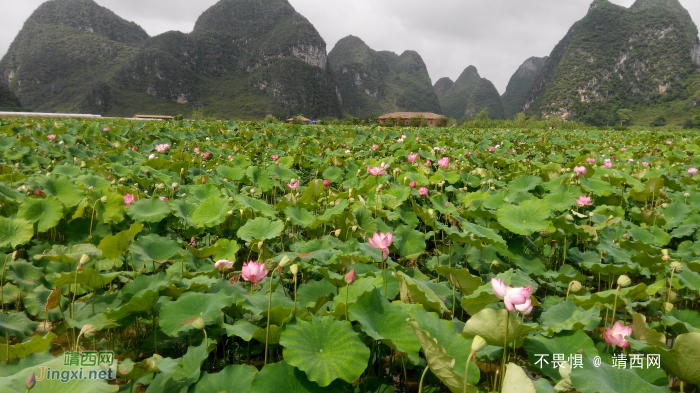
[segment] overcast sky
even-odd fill
[[[288,0],[296,9],[313,23],[327,43],[329,53],[338,40],[351,34],[359,37],[375,50],[389,50],[399,54],[406,50],[415,50],[424,58],[433,82],[445,76],[455,80],[468,65],[475,65],[482,76],[491,80],[502,94],[514,71],[530,56],[547,56],[574,22],[584,17],[592,0]],[[123,18],[139,23],[151,36],[171,30],[190,32],[200,14],[218,0],[96,0],[97,3],[110,9]],[[0,0],[0,56],[4,54],[24,22],[44,0]],[[700,21],[700,0],[679,0],[690,12],[696,24]],[[630,6],[635,0],[611,0],[616,4]]]

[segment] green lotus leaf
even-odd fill
[[[252,339],[254,334],[259,330],[258,326],[244,319],[240,319],[232,325],[224,324],[223,327],[225,328],[226,332],[229,337],[238,337],[247,342],[248,342]]]
[[[520,192],[527,192],[536,188],[542,181],[540,177],[531,175],[520,175],[508,183],[507,189],[511,192],[517,193]]]
[[[304,372],[290,365],[286,360],[272,364],[267,364],[259,373],[255,374],[250,390],[251,393],[268,393],[272,392],[299,393],[327,393],[341,391],[343,388],[340,383],[334,383],[327,387],[321,387],[316,383],[309,380]]]
[[[156,360],[155,365],[161,372],[153,380],[149,386],[149,389],[154,389],[158,392],[165,392],[185,390],[200,379],[202,364],[209,356],[209,348],[204,341],[198,346],[189,346],[185,355],[180,359],[173,360],[168,358]]]
[[[348,321],[338,321],[330,317],[323,318],[313,318],[308,321],[298,321],[293,324],[289,324],[281,336],[280,343],[284,348],[283,353],[285,360],[291,365],[305,372],[309,380],[317,382],[321,387],[329,386],[334,380],[340,379],[352,384],[365,371],[370,354],[369,348],[364,344]]]
[[[527,375],[523,369],[514,363],[508,363],[506,367],[505,375],[503,383],[502,393],[535,393],[536,390],[532,380]]]
[[[127,272],[100,273],[90,268],[86,268],[78,273],[76,278],[76,273],[72,272],[56,274],[53,279],[55,285],[58,286],[75,284],[76,279],[78,284],[86,288],[92,288],[94,289],[103,287],[110,283],[120,275]]]
[[[521,324],[516,314],[504,309],[495,310],[489,308],[485,308],[477,313],[468,320],[464,327],[463,334],[470,339],[478,335],[482,337],[489,345],[502,346],[505,341],[509,343],[521,337],[533,328],[527,325]]]
[[[395,273],[395,278],[398,280],[399,284],[401,300],[405,303],[410,304],[422,304],[427,310],[441,313],[448,310],[448,309],[438,295],[427,286],[419,280],[415,280],[404,273],[399,271],[400,272]]]
[[[13,248],[26,243],[30,241],[34,234],[34,228],[31,222],[23,219],[18,219],[8,218],[0,216],[0,248],[8,247],[9,246]]]
[[[408,259],[416,259],[421,253],[425,252],[426,248],[425,237],[423,233],[404,225],[397,228],[394,232],[394,246],[398,249],[401,256]]]
[[[246,176],[255,187],[258,188],[264,192],[270,191],[273,187],[272,180],[266,171],[262,168],[255,166],[249,166],[246,171]]]
[[[626,369],[616,368],[604,362],[599,367],[595,367],[591,355],[587,353],[583,355],[583,367],[572,368],[571,381],[576,389],[582,393],[615,393],[624,392],[647,393],[670,393],[668,388],[653,385],[643,379],[633,369]]]
[[[52,340],[57,337],[52,331],[43,336],[35,335],[28,341],[13,345],[10,346],[9,351],[9,359],[7,359],[8,350],[7,348],[7,344],[0,344],[0,360],[5,362],[17,358],[24,358],[33,353],[39,353],[47,351],[51,348]]]
[[[672,311],[662,316],[664,325],[671,326],[677,332],[681,334],[693,332],[700,333],[700,313],[695,311],[686,309],[684,310],[680,310],[675,307]]]
[[[552,354],[563,354],[566,360],[583,349],[588,356],[597,356],[598,352],[592,339],[583,331],[578,330],[576,331],[564,331],[560,333],[556,333],[550,338],[539,335],[525,337],[523,343],[523,347],[527,352],[530,363],[534,370],[558,383],[562,379],[558,369],[552,367]],[[540,357],[538,354],[546,355],[545,361],[537,363]]]
[[[462,377],[454,371],[455,359],[447,354],[444,347],[439,344],[428,332],[421,330],[417,322],[408,322],[418,339],[425,354],[428,365],[433,374],[439,378],[441,382],[447,386],[452,393],[457,393],[464,392],[464,381]],[[468,384],[466,392],[473,393],[477,393],[477,388]]]
[[[249,221],[242,227],[237,232],[238,237],[248,242],[255,240],[267,240],[274,239],[280,236],[280,235],[284,229],[284,223],[280,221],[276,220],[273,221],[263,217],[259,217]]]
[[[29,314],[40,320],[44,320],[57,321],[62,319],[61,310],[57,309],[59,302],[62,310],[68,305],[68,299],[60,295],[59,290],[53,291],[43,286],[38,286],[32,290],[29,294],[23,294],[22,300]],[[49,299],[52,294],[54,294],[53,304],[49,306]],[[47,307],[51,308],[47,313]]]
[[[418,353],[421,347],[411,328],[406,322],[409,317],[408,313],[399,305],[389,303],[386,298],[380,295],[378,288],[364,294],[358,298],[356,303],[348,308],[349,320],[359,322],[362,330],[375,340],[379,340],[395,350],[408,355],[410,360],[415,364],[419,361]]]
[[[30,263],[22,261],[8,263],[9,268],[5,273],[6,277],[21,289],[26,292],[31,291],[35,288],[45,283],[46,283],[45,278],[46,276],[43,269],[37,267]]]
[[[441,275],[447,277],[450,282],[450,284],[466,295],[470,295],[473,293],[483,285],[483,283],[480,277],[473,276],[468,269],[462,269],[450,268],[447,266],[441,266],[436,269]]]
[[[192,215],[193,222],[199,227],[213,227],[223,223],[226,219],[229,205],[227,200],[220,197],[210,197],[200,203]]]
[[[298,178],[298,175],[293,171],[289,169],[275,164],[268,167],[267,170],[268,175],[275,179],[281,180],[285,182],[289,181],[294,178]]]
[[[68,263],[74,263],[80,260],[83,255],[87,255],[93,260],[98,258],[103,254],[98,248],[91,244],[77,244],[75,245],[66,246],[60,245],[54,245],[51,249],[46,251],[42,254],[35,255],[33,259],[37,260],[44,259],[55,262]]]
[[[128,247],[130,251],[139,255],[145,261],[153,261],[157,263],[163,263],[173,259],[176,255],[181,254],[182,250],[179,246],[179,244],[173,240],[162,237],[156,234],[151,234],[146,236],[142,236]]]
[[[540,323],[542,327],[548,331],[550,335],[556,333],[566,330],[576,330],[593,331],[601,322],[600,311],[597,307],[593,307],[588,310],[578,307],[571,301],[563,301],[547,309],[540,317]]]
[[[214,245],[218,247],[212,257],[214,261],[223,260],[236,261],[236,258],[239,247],[238,243],[236,241],[225,239],[221,239]]]
[[[238,195],[233,198],[239,206],[240,205],[243,209],[248,208],[257,213],[261,213],[264,217],[273,218],[276,216],[275,209],[264,201],[252,198],[245,195]]]
[[[91,187],[98,191],[106,189],[110,186],[110,182],[103,178],[93,175],[84,175],[76,178],[77,183],[83,185],[84,189],[87,189]]]
[[[136,235],[140,233],[143,229],[143,224],[132,224],[130,229],[118,233],[114,235],[107,236],[100,241],[98,248],[102,253],[102,257],[110,259],[114,259],[126,252],[129,246],[134,239]]]
[[[530,199],[517,206],[509,204],[502,207],[497,211],[498,222],[512,232],[521,235],[529,235],[535,232],[545,230],[549,227],[550,208],[548,202],[538,199]]]
[[[127,214],[136,221],[139,222],[154,223],[159,222],[165,218],[170,214],[170,209],[167,202],[163,201],[156,197],[148,199],[142,199],[137,202],[131,203],[127,210]]]
[[[169,206],[174,216],[178,218],[183,220],[187,227],[197,227],[193,220],[194,213],[197,208],[197,204],[191,202],[184,199],[177,199],[169,202]]]
[[[210,198],[217,197],[221,197],[221,190],[213,184],[205,184],[201,185],[190,186],[187,190],[187,198],[194,201],[198,204]]]
[[[208,373],[203,374],[201,378],[194,388],[193,393],[230,393],[249,392],[254,378],[258,373],[255,367],[248,365],[229,365],[217,373],[212,374]]]
[[[353,211],[353,216],[354,216],[358,226],[369,235],[374,233],[378,231],[377,223],[375,222],[371,212],[364,206],[360,206]]]
[[[57,197],[62,204],[68,208],[76,206],[84,197],[84,192],[71,181],[69,177],[65,176],[55,177],[57,176],[50,176],[39,180],[42,184],[41,190],[48,195]]]
[[[345,174],[343,170],[341,168],[337,167],[328,167],[323,171],[322,175],[324,179],[327,179],[335,183],[340,183],[344,180]]]
[[[315,179],[309,183],[302,193],[300,197],[298,198],[299,202],[309,204],[316,204],[320,195],[324,194],[325,187],[322,179]]]
[[[9,314],[0,313],[0,336],[4,336],[8,335],[11,337],[15,337],[20,340],[27,336],[30,336],[34,331],[37,325],[37,324],[29,319],[24,312],[19,312],[15,313]]]
[[[569,190],[566,188],[558,188],[553,192],[545,195],[543,199],[549,204],[552,210],[557,211],[564,211],[576,206],[576,200],[580,197],[581,193],[579,193]]]
[[[8,187],[4,182],[0,182],[0,198],[9,201],[20,203],[26,198],[26,195]]]
[[[211,324],[221,317],[221,310],[233,304],[233,298],[221,291],[215,294],[210,294],[191,292],[185,292],[178,300],[164,304],[161,309],[160,314],[160,326],[162,331],[170,336],[175,336],[180,332],[185,332],[193,329],[192,324],[198,317],[202,317],[206,324]]]
[[[689,217],[692,212],[691,208],[684,203],[677,202],[666,205],[668,206],[662,211],[667,221],[665,227],[666,230],[670,230],[679,226]]]
[[[341,214],[348,208],[349,204],[347,200],[342,199],[337,205],[327,209],[322,215],[317,217],[318,222],[322,222],[320,223],[331,221],[335,217]]]
[[[44,199],[30,198],[26,198],[22,204],[21,204],[17,213],[17,217],[31,222],[37,225],[37,232],[45,232],[56,226],[63,216],[63,206],[59,200],[53,196],[49,196]]]
[[[232,181],[238,181],[242,179],[245,175],[245,170],[240,167],[231,167],[222,165],[216,168],[217,172],[223,177]]]
[[[287,206],[284,210],[285,216],[290,219],[290,220],[293,225],[297,225],[306,228],[312,227],[316,220],[315,216],[305,209],[300,207],[292,206]]]
[[[299,287],[297,293],[297,297],[298,307],[302,309],[306,309],[310,308],[314,313],[337,294],[339,299],[345,300],[345,293],[338,293],[337,287],[327,280],[314,281],[312,280]],[[358,296],[356,295],[351,299],[355,300]],[[350,300],[350,295],[348,292],[348,300]],[[361,279],[355,282],[364,281]]]
[[[700,333],[694,332],[682,334],[677,336],[674,342],[673,347],[670,351],[660,351],[662,367],[667,371],[689,384],[700,385],[700,351],[697,350],[700,348]]]
[[[106,203],[98,202],[95,206],[95,210],[97,214],[97,219],[100,221],[108,224],[113,223],[117,224],[123,221],[126,213],[126,207],[125,207],[122,195],[113,192],[109,192],[104,195],[108,198]]]

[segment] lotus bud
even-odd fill
[[[671,270],[676,273],[680,273],[683,271],[684,267],[681,262],[675,261],[670,264],[670,266]]]
[[[234,212],[231,210],[230,209],[227,213],[227,217],[229,217],[233,216]]]
[[[632,283],[631,279],[627,276],[626,275],[622,275],[618,278],[617,283],[620,287],[628,287]]]
[[[127,179],[123,177],[119,179],[119,183],[124,183],[128,180]]]
[[[80,164],[80,165],[82,168],[86,167],[86,162],[84,161],[83,160]]]
[[[491,265],[495,266],[499,266],[499,261],[497,260],[493,260],[491,264]]]
[[[104,196],[100,198],[100,202],[105,203],[107,203],[108,197],[106,196]]]
[[[255,188],[251,188],[250,191],[251,194],[255,194],[256,193],[256,189]]]
[[[12,261],[15,261],[17,258],[17,254],[18,256],[19,251],[15,250],[17,251],[15,251],[11,254],[12,256]]]
[[[95,327],[91,324],[85,324],[87,325],[83,326],[81,330],[79,335],[84,337],[87,339],[91,339],[95,336],[96,332],[96,331]]]
[[[86,254],[82,254],[82,255],[80,259],[80,265],[82,265],[90,261],[91,257]]]
[[[257,243],[258,249],[260,249],[260,251],[263,247],[264,243],[265,242],[261,241]]]
[[[561,364],[559,368],[559,373],[563,379],[570,379],[572,370],[571,365],[567,362],[566,361],[562,363]]]
[[[486,341],[481,337],[481,336],[477,335],[472,339],[471,351],[476,353],[484,349],[487,345]]]
[[[184,174],[185,170],[184,168],[181,168],[180,173],[182,176]]]
[[[690,197],[690,193],[684,193],[684,195],[682,195],[686,198],[689,198]]]
[[[352,285],[355,281],[356,277],[355,268],[345,275],[344,279],[347,284]]]
[[[162,183],[160,183],[156,185],[156,189],[165,189],[165,185]]]
[[[299,266],[296,264],[294,264],[290,266],[290,270],[293,275],[295,275],[297,274],[299,270]]]
[[[666,209],[668,208],[668,204],[666,203],[662,203],[661,208]]]
[[[291,264],[292,260],[286,255],[285,254],[279,264],[280,267],[283,268]]]
[[[362,196],[360,194],[358,197],[360,201],[361,205],[365,205],[366,204]]]
[[[428,212],[429,215],[431,219],[434,218],[434,211],[433,209],[429,209]]]
[[[35,386],[36,382],[36,377],[34,372],[32,372],[28,377],[25,382],[25,387],[27,390],[28,391],[32,389]]]
[[[671,303],[665,302],[662,306],[664,313],[668,313],[672,311],[674,307],[675,306]]]
[[[177,189],[179,187],[179,183],[175,182],[173,183],[172,184],[172,189]]]
[[[186,198],[187,196],[187,194],[185,193],[183,193],[179,196],[182,198]]]
[[[335,230],[335,237],[339,237],[342,232],[342,229],[339,229]]]
[[[582,289],[582,285],[579,281],[573,280],[569,285],[571,291],[573,292],[577,292],[581,290]]]
[[[197,317],[192,323],[192,327],[198,330],[200,330],[204,329],[205,325],[205,323],[204,319],[200,316],[201,317]]]

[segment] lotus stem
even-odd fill
[[[505,374],[505,364],[507,353],[508,336],[510,312],[507,310],[506,319],[506,325],[504,343],[504,347],[501,368],[501,374],[499,379],[500,391],[502,392]]]
[[[671,291],[672,293],[673,278],[675,270],[675,269],[672,268],[671,270],[671,274],[670,278],[668,291],[667,296],[667,303],[670,303]]]
[[[274,274],[274,269],[273,269],[270,276],[269,298],[268,307],[267,323],[266,332],[265,350],[264,365],[267,365],[268,355],[269,336],[270,318],[271,313],[272,293],[272,286]],[[295,296],[296,298],[296,293]]]
[[[92,231],[94,218],[96,205],[99,201],[100,203],[100,199],[99,199],[94,203],[91,216],[91,220],[89,236],[90,242],[92,239]]]
[[[467,393],[468,379],[468,371],[470,363],[470,362],[475,355],[476,351],[472,350],[469,355],[467,360],[465,369],[464,386],[463,393]]]
[[[617,300],[619,294],[621,290],[621,285],[618,285],[618,288],[615,295],[614,307],[613,308],[612,318],[610,324],[611,329],[615,321],[616,308]]]
[[[348,308],[349,290],[350,284],[349,284],[347,285],[346,286],[346,293],[345,312],[345,316],[347,321],[349,321],[348,312]],[[385,296],[386,298],[386,293]]]
[[[298,275],[294,274],[294,306],[293,317],[297,316],[296,315],[297,305],[297,276]],[[346,299],[346,303],[347,305],[347,301]]]
[[[421,377],[419,385],[419,389],[418,393],[422,393],[422,389],[424,378],[429,368],[429,367],[427,364],[426,367]]]

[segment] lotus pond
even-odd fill
[[[700,380],[700,243],[697,239],[700,220],[700,136],[689,132],[429,129],[291,125],[223,122],[156,122],[0,119],[0,391],[5,392],[208,392],[454,392],[578,392],[585,393],[697,391]]]

